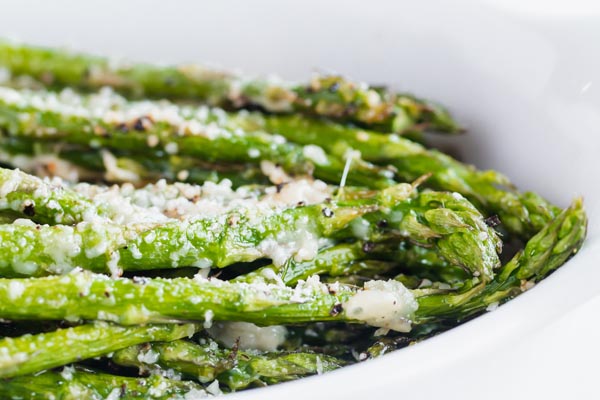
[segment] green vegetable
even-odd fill
[[[222,384],[226,385],[232,390],[238,390],[253,385],[261,386],[289,380],[297,379],[301,377],[330,371],[341,367],[345,363],[330,356],[308,352],[273,352],[267,353],[245,352],[237,349],[231,350],[219,348],[215,342],[210,341],[205,344],[200,345],[184,340],[179,340],[168,343],[151,343],[147,345],[133,346],[116,352],[112,358],[115,363],[125,366],[135,366],[143,370],[152,370],[156,364],[165,370],[170,369],[202,382],[209,382],[216,379]],[[150,365],[140,361],[140,354],[150,354],[157,359],[156,363]]]
[[[397,94],[381,88],[376,88],[347,80],[339,76],[316,76],[307,85],[245,78],[193,65],[185,65],[173,67],[161,67],[145,64],[125,64],[117,65],[104,58],[58,50],[0,42],[0,65],[7,69],[14,77],[29,76],[52,88],[74,87],[85,90],[94,90],[109,86],[128,96],[137,97],[165,98],[175,100],[192,100],[213,105],[236,107],[259,106],[270,112],[281,113],[297,112],[327,117],[337,121],[352,122],[388,132],[395,131],[419,130],[425,128],[449,132],[457,132],[461,129],[443,108],[430,102],[421,100],[409,95]]]
[[[146,378],[118,376],[81,368],[68,368],[62,372],[48,371],[38,375],[22,376],[0,381],[0,396],[4,399],[19,400],[23,399],[34,400],[40,400],[63,399],[67,400],[116,398],[125,400],[134,399],[178,399],[183,400],[187,394],[198,397],[205,392],[203,387],[192,382],[169,379],[156,375]]]
[[[126,327],[98,322],[98,323],[57,330],[53,332],[32,335],[28,334],[15,338],[5,338],[0,341],[0,347],[3,351],[0,355],[0,378],[11,377],[35,373],[90,358],[101,356],[126,347],[150,341],[170,341],[193,335],[198,328],[192,324],[182,325],[155,325]]]
[[[343,155],[350,149],[359,150],[363,159],[378,164],[393,165],[399,178],[406,181],[412,181],[425,174],[432,174],[423,184],[434,189],[461,193],[490,215],[497,214],[505,228],[511,233],[527,239],[536,233],[561,210],[534,193],[519,193],[506,177],[494,170],[481,171],[472,166],[460,162],[447,155],[435,150],[427,149],[421,145],[395,135],[388,135],[314,119],[297,116],[264,116],[255,113],[232,115],[228,125],[250,130],[258,129],[282,135],[291,141],[302,144],[317,144],[331,154]]]
[[[244,321],[264,325],[274,325],[315,321],[359,321],[343,312],[335,311],[337,306],[351,298],[358,289],[342,286],[334,293],[330,293],[325,284],[317,283],[301,283],[295,289],[276,285],[237,283],[216,280],[144,278],[133,279],[113,278],[84,271],[62,276],[22,279],[0,279],[0,318],[19,320],[25,319],[70,320],[103,320],[129,325],[152,323],[164,323],[189,320],[202,321],[207,319]],[[40,298],[49,300],[38,304]]]
[[[426,192],[415,194],[411,185],[401,184],[384,190],[368,198],[276,210],[259,211],[254,209],[236,210],[218,216],[160,223],[144,223],[121,226],[110,222],[91,220],[72,226],[38,226],[20,223],[0,225],[0,270],[2,276],[40,276],[52,273],[64,273],[77,266],[97,272],[110,272],[117,276],[122,270],[138,270],[186,266],[208,266],[225,267],[236,262],[247,262],[270,256],[279,266],[301,249],[291,249],[284,259],[268,250],[273,246],[280,246],[287,241],[314,241],[320,238],[344,239],[357,237],[376,241],[391,234],[406,238],[424,246],[435,246],[441,256],[451,263],[487,280],[493,276],[493,269],[499,266],[498,252],[501,248],[501,242],[492,229],[486,225],[480,213],[464,198],[441,192]],[[388,221],[386,226],[380,226],[383,220]],[[305,255],[309,260],[315,256]]]
[[[420,323],[433,320],[437,321],[442,320],[461,321],[486,310],[487,307],[498,305],[512,298],[541,280],[564,263],[580,249],[586,234],[587,226],[587,217],[584,211],[581,199],[576,199],[570,207],[561,212],[558,216],[527,242],[525,248],[517,253],[508,263],[504,265],[494,279],[488,284],[479,284],[465,289],[462,293],[452,294],[435,294],[418,298],[419,308],[416,313],[415,320]]]

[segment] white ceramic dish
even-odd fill
[[[537,191],[564,207],[575,195],[584,195],[591,223],[587,243],[578,256],[534,289],[489,314],[418,345],[397,352],[380,359],[318,377],[244,393],[229,398],[262,399],[434,397],[471,399],[542,398],[594,398],[599,345],[595,335],[600,325],[600,199],[600,7],[593,1],[524,2],[512,1],[415,1],[321,2],[304,0],[296,2],[238,1],[212,2],[139,2],[107,1],[1,2],[0,35],[10,35],[29,42],[51,45],[68,45],[93,52],[146,60],[171,62],[200,61],[241,68],[250,73],[276,72],[287,78],[305,79],[314,69],[335,70],[361,80],[384,83],[441,101],[470,129],[468,135],[444,141],[481,168],[497,168],[511,177],[520,187]]]

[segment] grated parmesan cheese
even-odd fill
[[[348,317],[363,321],[372,326],[394,330],[400,332],[409,332],[411,328],[410,316],[417,310],[418,306],[413,294],[403,285],[399,281],[390,280],[388,281],[370,281],[365,283],[363,290],[358,292],[342,305]]]
[[[214,324],[208,331],[211,337],[229,348],[233,347],[239,337],[239,348],[245,350],[253,349],[261,351],[274,351],[284,343],[287,333],[287,329],[282,326],[274,326],[260,327],[251,323],[243,322],[219,322]]]

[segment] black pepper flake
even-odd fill
[[[25,205],[23,209],[23,213],[27,216],[32,217],[35,215],[35,208],[33,204],[29,203]]]
[[[237,337],[231,349],[231,351],[228,357],[229,361],[235,366],[237,365],[238,354],[240,342],[240,337]]]
[[[116,129],[124,133],[127,133],[129,130],[128,126],[124,123],[121,123],[117,125]]]
[[[338,303],[334,305],[330,311],[330,315],[332,316],[336,316],[340,314],[343,310],[341,303]]]
[[[333,216],[334,214],[334,213],[330,208],[326,207],[322,209],[322,213],[325,217],[329,218]]]
[[[493,215],[485,219],[485,223],[489,226],[491,227],[495,227],[501,224],[501,220],[499,219],[498,215]]]
[[[332,93],[336,93],[340,86],[339,82],[335,82],[327,89]]]
[[[368,253],[374,250],[375,246],[375,245],[373,242],[365,241],[362,247],[363,252]]]
[[[110,297],[110,292],[108,291],[104,291],[104,296],[108,298]]]
[[[380,228],[384,228],[388,226],[388,221],[384,219],[381,220],[377,222],[377,227]]]
[[[284,182],[276,184],[276,192],[279,193],[280,193],[283,188],[284,187],[286,183]]]
[[[306,203],[303,201],[299,201],[297,204],[297,206],[304,206]]]
[[[147,284],[150,280],[149,278],[145,277],[134,276],[132,279],[135,284],[139,284],[143,285]]]
[[[133,126],[134,130],[142,132],[145,131],[144,118],[142,117],[143,118],[139,118],[135,121]]]

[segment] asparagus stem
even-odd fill
[[[209,266],[224,267],[236,262],[247,262],[270,256],[278,266],[293,256],[299,260],[316,257],[319,238],[347,239],[357,237],[368,240],[377,240],[390,234],[404,237],[424,246],[434,246],[445,260],[489,281],[493,275],[493,269],[499,266],[498,252],[502,244],[492,229],[486,225],[480,213],[464,198],[441,192],[424,192],[417,195],[411,185],[401,184],[361,199],[277,210],[258,211],[253,209],[236,210],[214,217],[201,217],[189,220],[148,224],[140,223],[122,226],[114,223],[92,220],[72,226],[38,226],[20,223],[0,226],[0,266],[3,276],[40,276],[52,273],[64,273],[77,266],[97,272],[110,272],[118,276],[121,270],[138,270],[187,266]],[[273,245],[278,246],[277,252],[273,252]]]
[[[581,199],[576,199],[573,203],[527,242],[525,248],[514,256],[512,260],[505,264],[493,280],[486,285],[481,284],[466,288],[463,293],[451,294],[435,294],[418,298],[419,308],[416,313],[415,322],[420,323],[433,320],[444,320],[461,321],[483,311],[491,305],[502,303],[512,298],[544,278],[550,273],[563,264],[579,250],[585,237],[587,228],[587,219]]]
[[[162,179],[200,184],[208,181],[218,182],[228,178],[235,187],[252,184],[266,184],[270,182],[258,166],[251,164],[233,164],[205,163],[193,157],[163,154],[140,154],[118,150],[111,151],[110,156],[114,157],[116,168],[126,171],[126,175],[117,175],[108,169],[103,153],[85,146],[74,146],[57,143],[44,143],[22,138],[9,137],[0,139],[0,147],[3,151],[0,155],[4,162],[28,173],[47,176],[57,176],[67,180],[72,180],[72,171],[76,171],[76,180],[117,183],[125,181],[139,186]],[[62,163],[68,166],[66,174],[52,165],[58,163]]]
[[[425,174],[430,173],[430,178],[423,184],[434,189],[451,191],[461,193],[483,209],[489,215],[497,214],[508,231],[523,238],[527,239],[536,233],[561,210],[533,193],[519,193],[506,177],[495,171],[479,171],[472,166],[464,164],[441,152],[427,149],[421,145],[395,135],[387,135],[300,116],[265,116],[255,113],[230,114],[228,123],[230,127],[238,127],[250,131],[258,129],[282,135],[291,141],[302,144],[317,144],[331,154],[345,154],[349,148],[358,149],[365,160],[376,163],[393,165],[399,178],[408,181],[412,181]]]
[[[58,183],[43,180],[34,176],[15,170],[0,168],[0,213],[13,212],[25,218],[29,218],[39,223],[50,224],[60,223],[69,225],[83,220],[86,213],[98,214],[102,212],[102,208],[95,205],[83,196],[64,188]]]
[[[287,285],[294,285],[300,280],[305,280],[315,274],[320,275],[324,274],[334,278],[356,274],[367,280],[374,279],[393,270],[407,270],[419,276],[452,283],[466,279],[468,275],[460,268],[451,266],[434,250],[409,244],[404,241],[399,243],[358,241],[353,243],[341,243],[320,251],[314,259],[300,262],[293,259],[288,260],[284,266],[280,267],[273,265],[262,267],[252,272],[236,277],[233,281],[242,282],[265,281],[271,283],[282,282]]]
[[[112,375],[76,367],[78,368],[67,368],[62,372],[48,371],[37,375],[23,376],[1,381],[0,388],[0,398],[18,400],[23,399],[40,400],[63,399],[67,400],[88,399],[103,399],[116,398],[125,400],[134,399],[182,399],[194,396],[198,398],[206,394],[202,386],[192,382],[167,379],[157,375],[153,375],[147,378],[136,378]]]
[[[151,343],[147,345],[134,346],[117,351],[112,358],[113,362],[125,366],[135,366],[143,370],[150,370],[157,365],[164,369],[171,369],[204,383],[217,379],[221,384],[225,384],[232,390],[237,390],[245,388],[251,385],[262,385],[296,379],[305,376],[330,371],[338,368],[344,364],[341,360],[326,355],[307,352],[275,352],[258,354],[253,352],[248,352],[218,348],[215,342],[200,345],[184,340],[178,340],[168,343]],[[139,354],[152,354],[157,360],[155,364],[149,365],[140,361]]]
[[[259,106],[270,112],[281,113],[298,112],[311,115],[323,116],[335,120],[355,123],[388,132],[393,131],[419,130],[426,128],[448,132],[457,132],[461,129],[443,108],[430,102],[421,100],[409,95],[397,94],[381,88],[375,88],[347,80],[339,76],[315,76],[308,85],[256,79],[247,79],[222,72],[195,66],[160,67],[144,64],[117,65],[104,58],[58,50],[16,45],[4,42],[0,46],[0,65],[7,69],[14,77],[29,76],[53,88],[73,87],[85,90],[95,90],[107,85],[130,97],[142,97],[165,98],[176,100],[192,100],[209,104],[233,107]]]
[[[148,323],[162,323],[191,320],[202,321],[207,319],[244,321],[264,325],[275,325],[316,321],[346,321],[389,326],[393,329],[407,329],[406,321],[415,306],[412,296],[401,284],[390,281],[385,288],[369,289],[382,295],[373,300],[375,305],[391,307],[396,311],[379,320],[373,320],[357,311],[354,306],[363,296],[349,304],[350,310],[343,309],[346,302],[363,292],[359,289],[339,285],[329,286],[313,280],[299,283],[295,288],[276,285],[236,283],[224,281],[181,278],[171,279],[111,279],[105,276],[82,271],[62,276],[28,279],[0,279],[0,318],[17,320],[32,319],[63,320],[94,319],[111,321],[125,325]],[[37,302],[40,298],[48,300],[51,305]]]
[[[195,157],[205,162],[260,164],[262,160],[279,164],[289,173],[312,174],[316,177],[331,182],[338,183],[343,173],[345,163],[341,158],[325,154],[322,149],[315,145],[301,146],[287,141],[282,137],[260,132],[245,133],[240,130],[229,130],[214,124],[203,124],[197,113],[189,115],[190,111],[181,110],[175,106],[164,107],[157,104],[149,107],[143,103],[128,103],[123,110],[113,111],[109,108],[99,111],[92,108],[93,98],[80,98],[76,106],[53,93],[41,92],[20,92],[6,88],[0,88],[0,127],[13,136],[53,142],[59,141],[65,143],[115,150],[148,153],[156,153]],[[354,185],[381,188],[395,184],[388,169],[375,166],[358,159],[353,162],[352,174],[348,175],[348,183]]]
[[[3,338],[0,342],[0,378],[11,377],[35,373],[85,359],[101,356],[126,347],[150,341],[170,341],[193,335],[198,328],[192,324],[182,325],[157,325],[124,327],[105,323],[95,323],[34,335],[28,334],[15,338]]]

